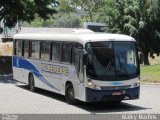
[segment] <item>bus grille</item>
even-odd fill
[[[126,89],[130,88],[131,85],[128,85],[124,86],[101,86],[101,89],[104,90],[117,90]]]

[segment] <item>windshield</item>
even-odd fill
[[[87,73],[87,76],[90,78],[100,80],[104,80],[113,81],[130,79],[138,76],[139,74],[139,72],[137,60],[137,55],[134,42],[95,42],[91,43],[87,43],[86,46],[86,50],[88,53]]]

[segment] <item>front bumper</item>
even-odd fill
[[[139,99],[140,89],[140,85],[139,87],[126,89],[120,90],[97,90],[89,88],[86,88],[86,102],[92,102],[107,101],[117,101],[126,100]],[[118,92],[122,94],[120,95],[112,95],[113,92]]]

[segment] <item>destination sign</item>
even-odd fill
[[[69,76],[68,75],[68,67],[61,66],[49,64],[43,63],[41,63],[41,71],[49,72],[58,74],[63,75]]]

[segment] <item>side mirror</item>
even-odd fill
[[[142,51],[141,48],[137,47],[138,52],[141,52]]]
[[[86,65],[87,65],[88,57],[87,59],[87,54],[83,54],[83,64]]]
[[[0,35],[3,31],[3,30],[0,26]]]
[[[84,49],[83,52],[83,65],[87,65],[88,57],[88,55],[86,51]]]

